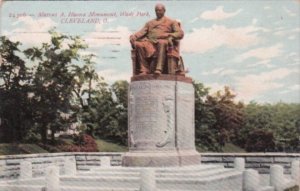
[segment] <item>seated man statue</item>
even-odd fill
[[[183,38],[184,34],[177,21],[171,19],[165,16],[164,15],[166,10],[164,5],[158,3],[155,7],[156,16],[157,18],[149,21],[145,25],[141,30],[137,32],[130,36],[130,41],[133,48],[135,48],[139,65],[139,70],[137,73],[140,75],[145,75],[151,73],[149,61],[154,55],[157,55],[157,62],[154,69],[154,74],[159,75],[163,72],[164,66],[167,56],[167,52],[168,48],[172,49],[175,41]],[[180,58],[179,51],[172,51],[172,56],[179,60]]]

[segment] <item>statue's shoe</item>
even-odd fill
[[[157,75],[161,75],[161,71],[159,70],[155,70],[154,74]]]
[[[145,72],[141,72],[141,73],[138,74],[140,75],[147,75],[149,73]]]

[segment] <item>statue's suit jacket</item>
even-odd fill
[[[152,44],[156,44],[160,41],[167,40],[166,34],[172,34],[174,40],[178,40],[183,38],[184,34],[184,33],[180,26],[178,22],[169,18],[164,16],[164,17],[159,20],[155,19],[151,20],[145,24],[145,25],[141,30],[134,34],[134,35],[140,42],[147,41],[144,43],[148,45],[145,46],[147,52],[147,49],[152,52],[153,47],[149,47],[149,43],[145,43],[150,41]],[[178,53],[177,57],[179,57],[179,51]],[[149,55],[152,53],[148,54]]]

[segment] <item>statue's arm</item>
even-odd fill
[[[173,32],[171,34],[172,37],[176,40],[182,39],[184,35],[184,33],[180,26],[178,22],[174,21],[172,24],[172,28]]]
[[[136,41],[134,40],[138,40],[144,37],[148,32],[148,23],[146,23],[146,25],[140,30],[132,35],[131,34],[131,38],[130,36],[131,40]]]

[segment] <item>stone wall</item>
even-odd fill
[[[285,169],[285,173],[291,174],[290,173],[291,162],[294,160],[300,160],[300,153],[202,153],[201,156],[201,162],[204,164],[221,164],[228,168],[232,168],[233,164],[234,158],[238,157],[246,159],[245,160],[245,167],[253,169],[258,170],[258,172],[262,174],[266,174],[269,173],[270,166],[274,164],[278,164],[283,166]]]
[[[36,154],[16,155],[12,155],[0,156],[0,179],[7,178],[15,178],[19,176],[20,172],[20,162],[25,160],[32,162],[33,176],[39,176],[44,174],[44,169],[48,166],[52,164],[58,165],[59,167],[63,167],[67,157],[75,157],[77,168],[77,170],[88,170],[93,167],[101,166],[101,157],[107,156],[110,157],[112,166],[121,166],[121,158],[123,153],[114,153],[116,152],[108,153],[103,152],[101,153],[52,153]],[[60,168],[60,171],[63,171],[64,168]]]
[[[43,169],[47,166],[54,163],[60,166],[64,166],[64,158],[69,157],[75,157],[77,166],[77,170],[88,170],[93,167],[101,166],[101,157],[107,156],[111,158],[111,166],[120,166],[123,153],[109,152],[99,152],[97,153],[52,153],[38,154],[18,155],[14,155],[0,156],[0,179],[7,178],[14,178],[19,176],[20,162],[24,160],[31,161],[33,166],[33,175],[37,176],[43,174]],[[285,173],[290,173],[291,161],[296,160],[300,160],[300,153],[286,154],[288,153],[201,153],[201,162],[204,164],[221,164],[229,168],[233,167],[234,158],[238,157],[245,158],[246,168],[251,168],[257,170],[261,173],[269,173],[269,169],[272,164],[279,164],[285,167]]]

